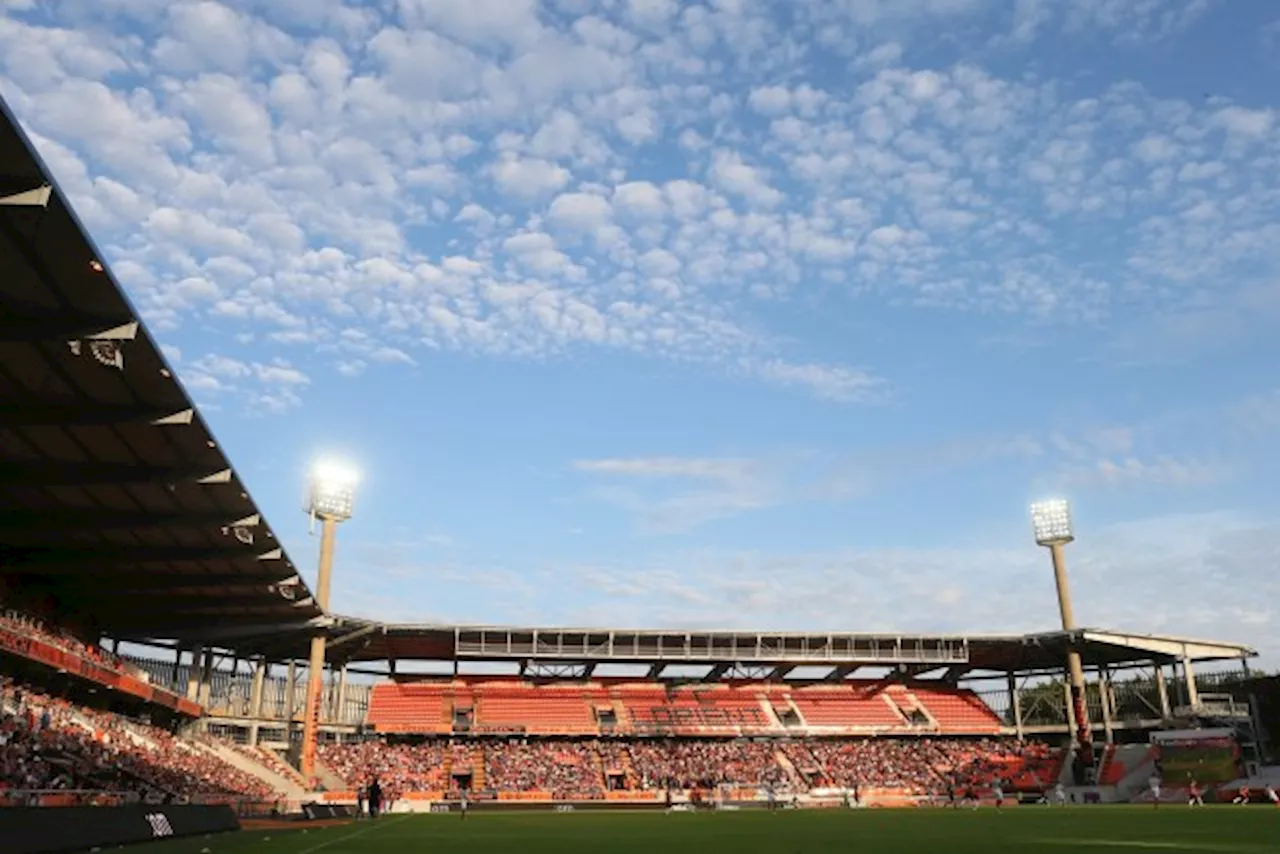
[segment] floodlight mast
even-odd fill
[[[315,600],[320,609],[327,611],[329,603],[335,540],[337,525],[351,517],[357,478],[353,470],[331,462],[321,462],[312,469],[304,510],[313,518],[321,520],[321,539]],[[315,764],[326,646],[325,634],[321,630],[312,636],[310,648],[309,673],[303,736],[299,761],[299,769],[309,787],[315,774]]]
[[[1064,546],[1074,540],[1069,503],[1063,499],[1051,499],[1033,503],[1030,508],[1036,544],[1049,549],[1053,565],[1063,631],[1071,632],[1076,629],[1067,575]],[[1092,767],[1094,761],[1091,726],[1088,717],[1083,666],[1079,652],[1073,644],[1068,644],[1067,663],[1079,754],[1085,767]]]

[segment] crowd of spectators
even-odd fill
[[[787,782],[786,774],[776,759],[776,746],[771,742],[666,740],[659,742],[638,742],[631,745],[629,750],[632,768],[641,788],[648,789],[673,788],[681,789],[718,787],[722,785],[776,787]]]
[[[127,673],[142,678],[142,671],[115,655],[95,644],[86,643],[65,631],[48,625],[34,617],[16,610],[9,609],[0,612],[0,628],[5,628],[21,636],[41,641],[49,645],[82,658],[93,663],[120,673]]]
[[[415,744],[389,744],[379,741],[318,746],[323,765],[354,788],[378,780],[391,801],[412,791],[450,791],[469,775],[477,787],[493,792],[546,792],[559,799],[599,798],[610,788],[649,790],[731,787],[786,789],[794,782],[810,787],[854,787],[897,790],[916,795],[941,795],[950,790],[987,790],[995,781],[1034,778],[1040,770],[1053,768],[1057,752],[1041,744],[995,739],[837,739],[784,742],[704,739],[622,740],[430,740]],[[0,805],[30,791],[89,791],[127,793],[150,801],[218,797],[272,800],[278,795],[262,780],[221,759],[210,747],[176,736],[165,729],[109,712],[83,707],[0,676]],[[239,748],[245,756],[290,777],[282,761],[250,748]],[[1031,779],[1030,785],[1048,789],[1052,779]]]
[[[322,764],[351,787],[367,785],[377,778],[384,792],[400,794],[413,791],[441,791],[449,788],[446,778],[446,756],[449,745],[439,741],[430,741],[416,745],[390,745],[372,741],[352,744],[322,744],[318,746],[317,755]]]
[[[588,799],[601,797],[604,792],[604,780],[601,770],[601,757],[593,742],[550,741],[509,741],[487,744],[484,749],[486,787],[499,791],[520,791],[547,792],[557,799]]]
[[[997,780],[1008,786],[1010,778],[1030,765],[1042,765],[1054,752],[1042,744],[1004,740],[917,739],[913,740],[867,739],[863,740],[823,740],[791,744],[784,748],[791,763],[815,785],[893,789],[912,794],[940,796],[950,791],[988,790]],[[1053,781],[1040,781],[1046,789]]]
[[[1018,777],[1028,781],[1028,769],[1052,767],[1060,752],[1038,743],[1005,740],[919,739],[814,740],[802,742],[672,739],[635,741],[546,739],[466,742],[429,741],[413,746],[371,742],[321,747],[321,759],[352,786],[377,778],[397,792],[420,790],[445,791],[457,788],[456,778],[473,772],[474,753],[480,745],[484,762],[481,788],[494,792],[550,792],[556,799],[596,799],[609,789],[660,791],[668,789],[765,788],[780,791],[828,787],[895,790],[915,795],[944,795],[948,791],[988,791],[998,779],[1011,792]],[[1054,782],[1047,775],[1026,784],[1044,791]],[[795,779],[788,773],[787,764],[799,774]]]
[[[98,791],[128,793],[153,802],[206,797],[231,797],[270,801],[276,795],[263,781],[227,763],[208,750],[182,740],[163,729],[108,712],[81,707],[0,676],[0,789],[8,793],[39,791]]]

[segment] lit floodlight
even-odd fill
[[[358,481],[358,476],[354,469],[344,464],[330,460],[325,460],[316,464],[312,469],[307,496],[306,511],[317,516],[332,518],[338,522],[351,518],[355,488]]]
[[[1073,539],[1069,502],[1064,499],[1050,499],[1033,503],[1030,508],[1035,539],[1040,546],[1070,543]]]

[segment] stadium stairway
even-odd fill
[[[354,785],[355,781],[347,781],[343,779],[317,759],[315,766],[316,775],[322,785],[329,791],[346,791],[354,789]]]
[[[910,725],[912,721],[912,713],[918,713],[927,721],[927,725],[934,729],[939,729],[939,722],[931,712],[910,689],[903,688],[900,692],[885,691],[881,694],[890,704],[893,709],[903,720],[904,724]]]
[[[484,751],[482,746],[477,745],[472,750],[472,770],[471,791],[483,791],[485,787],[485,758]]]
[[[780,730],[785,728],[775,711],[773,705],[767,697],[762,695],[758,699],[759,704],[769,729]]]
[[[791,760],[782,749],[777,749],[774,754],[775,760],[785,773],[793,788],[798,791],[806,791],[808,787],[802,776]]]
[[[208,752],[230,765],[259,779],[277,791],[283,793],[290,799],[301,798],[305,793],[303,787],[269,769],[262,764],[254,761],[227,745],[214,741],[208,742],[186,742],[190,747]]]
[[[255,748],[257,754],[262,756],[264,766],[275,773],[301,786],[306,786],[306,781],[301,773],[290,765],[278,752],[262,745]]]
[[[624,702],[621,698],[615,695],[611,695],[609,702],[614,711],[615,718],[616,722],[615,727],[615,732],[634,732],[634,723]]]
[[[799,722],[799,728],[807,728],[809,724],[799,707],[794,701],[789,692],[783,698],[787,707],[795,716]]]

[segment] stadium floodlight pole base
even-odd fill
[[[308,786],[315,774],[316,750],[323,684],[323,671],[325,658],[326,638],[322,629],[311,638],[309,672],[299,770]],[[318,607],[327,611],[330,591],[335,537],[338,519],[330,515],[321,515],[322,524],[319,567],[315,597]]]

